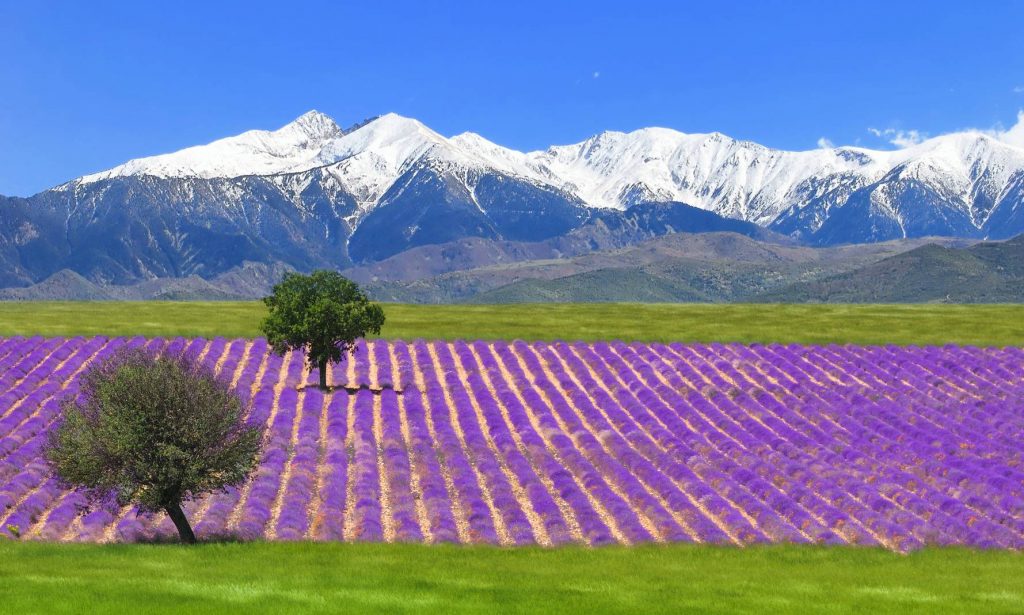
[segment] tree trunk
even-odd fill
[[[186,516],[181,508],[179,503],[175,503],[164,508],[173,522],[178,531],[181,541],[186,544],[194,544],[196,541],[196,537]]]
[[[319,371],[319,388],[323,390],[328,390],[327,379],[327,366],[328,362],[325,360],[321,360],[318,365]]]

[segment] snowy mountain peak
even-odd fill
[[[368,146],[393,144],[400,141],[415,141],[428,142],[435,144],[446,143],[446,139],[416,119],[410,118],[394,113],[387,113],[368,122],[349,132],[345,135],[346,139],[355,143],[362,143]]]
[[[82,177],[77,183],[84,184],[110,178],[127,176],[186,177],[209,178],[254,175],[269,175],[303,170],[331,162],[323,157],[323,150],[333,141],[342,137],[344,133],[331,118],[317,111],[310,111],[275,131],[251,130],[239,135],[218,140],[205,145],[190,147],[173,153],[132,160],[110,170]]]
[[[449,141],[454,145],[470,149],[481,148],[488,148],[496,145],[475,132],[466,131],[450,138]]]
[[[311,139],[319,140],[323,140],[341,137],[344,133],[332,118],[316,110],[312,110],[305,113],[278,131],[293,130],[304,134]]]
[[[447,144],[447,140],[417,120],[392,113],[380,116],[346,133],[343,137],[332,142],[326,149],[326,155],[334,161],[344,161],[350,157],[364,155],[386,160],[391,166],[401,166],[413,159],[417,158],[433,147]]]
[[[389,112],[359,126],[325,148],[325,157],[336,161],[326,168],[358,199],[361,209],[370,209],[401,174],[418,164],[425,164],[435,168],[456,171],[460,177],[466,178],[469,170],[492,171],[507,175],[525,177],[541,182],[539,176],[530,166],[525,154],[496,145],[477,135],[467,133],[448,139],[417,120]]]

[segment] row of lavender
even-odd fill
[[[270,355],[264,340],[0,339],[0,528],[13,527],[25,537],[58,540],[134,540],[172,537],[169,520],[137,516],[132,509],[75,515],[81,497],[61,491],[39,456],[46,430],[56,418],[60,396],[76,394],[75,376],[87,365],[126,344],[185,351],[215,367],[249,403],[251,421],[269,425],[265,453],[257,472],[244,487],[191,503],[187,510],[201,536],[231,535],[245,538],[546,544],[666,541],[859,543],[905,550],[932,543],[1017,548],[1024,546],[1024,471],[1019,443],[1024,435],[1024,351],[1018,349],[622,344],[430,343],[361,343],[351,364],[331,373],[333,383],[386,389],[381,394],[336,392],[326,395],[310,387],[300,355]]]

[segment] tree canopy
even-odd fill
[[[350,352],[358,338],[379,333],[385,319],[382,307],[371,302],[355,283],[334,271],[319,270],[307,275],[289,273],[273,289],[272,294],[264,299],[270,313],[260,325],[273,350],[280,355],[292,350],[306,349],[309,371],[319,369],[319,385],[323,390],[328,388],[326,369],[329,363],[338,363]]]
[[[136,349],[122,351],[83,372],[79,396],[66,399],[62,405],[63,423],[51,433],[46,456],[59,479],[67,486],[83,488],[88,496],[87,508],[114,501],[121,506],[136,504],[141,512],[165,511],[173,521],[183,542],[195,542],[194,534],[180,503],[244,482],[256,464],[262,441],[262,428],[245,424],[241,400],[226,381],[216,378],[212,370],[181,355],[157,355]]]

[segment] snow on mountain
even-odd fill
[[[688,134],[665,128],[646,128],[627,133],[605,132],[578,143],[527,153],[505,148],[469,131],[448,139],[414,119],[388,113],[345,132],[329,117],[313,110],[276,131],[254,131],[169,154],[133,160],[111,170],[82,177],[74,183],[86,184],[113,177],[134,176],[217,178],[295,174],[321,167],[355,198],[360,211],[370,211],[398,178],[418,164],[451,171],[473,192],[472,178],[488,171],[567,192],[594,208],[624,209],[641,202],[679,201],[723,215],[768,226],[810,201],[819,209],[809,213],[811,232],[823,222],[829,209],[859,190],[880,182],[922,182],[934,185],[943,197],[962,204],[976,227],[983,225],[991,207],[976,207],[979,195],[985,203],[996,203],[1014,174],[1024,170],[1024,150],[1011,139],[975,131],[944,135],[904,149],[889,151],[844,147],[797,151],[777,150],[717,133]],[[887,201],[890,190],[877,188],[871,195],[873,206],[899,219],[898,207]]]
[[[591,206],[622,209],[644,201],[680,201],[730,217],[769,226],[791,207],[800,207],[816,199],[824,201],[822,217],[832,205],[842,205],[853,192],[879,182],[902,182],[913,180],[932,187],[971,218],[973,226],[980,229],[1001,193],[1011,186],[1013,174],[1024,172],[1024,150],[1001,138],[975,130],[941,136],[901,150],[883,151],[844,147],[795,152],[770,149],[752,142],[735,140],[719,133],[687,134],[660,128],[647,128],[628,133],[606,132],[578,144],[554,147],[528,155],[546,176],[561,179],[560,187],[574,193]],[[878,189],[871,196],[878,207],[901,217],[887,200],[887,189]]]
[[[276,131],[250,130],[237,136],[221,139],[206,145],[192,147],[172,153],[133,160],[107,171],[84,176],[77,181],[84,184],[119,176],[191,177],[208,178],[253,175],[271,175],[307,169],[332,162],[325,154],[325,148],[335,140],[343,136],[343,132],[331,118],[317,111],[310,111]]]
[[[884,171],[879,161],[885,153],[847,148],[793,152],[774,150],[751,142],[735,140],[719,133],[687,134],[663,128],[647,128],[628,133],[606,132],[574,145],[553,147],[530,155],[534,161],[552,175],[564,179],[563,187],[575,192],[587,203],[597,207],[622,208],[644,201],[681,201],[728,216],[766,224],[779,213],[796,186],[809,178],[843,172],[878,176]]]
[[[440,168],[467,170],[497,170],[508,175],[537,178],[525,163],[525,155],[498,146],[476,135],[465,134],[448,140],[417,120],[390,113],[380,117],[333,141],[324,148],[325,157],[334,161],[326,171],[338,178],[357,199],[363,209],[372,207],[395,181],[415,164],[424,163]]]
[[[936,197],[948,212],[943,216],[961,216],[975,229],[982,229],[988,221],[989,217],[1014,185],[1014,177],[1024,173],[1024,148],[1013,146],[995,136],[978,131],[967,131],[935,137],[916,145],[887,153],[884,175],[870,195],[872,204],[898,222],[906,235],[906,227],[915,223],[919,213],[915,208],[916,202],[929,201],[923,195],[915,199],[907,199],[905,192],[908,186],[916,186],[926,190]]]
[[[81,185],[115,177],[136,176],[151,176],[163,178],[223,178],[293,174],[320,167],[333,176],[364,206],[372,206],[402,173],[417,162],[428,161],[435,164],[483,169],[493,167],[503,172],[537,179],[524,154],[503,148],[469,132],[449,140],[416,120],[389,113],[363,123],[346,133],[330,118],[318,111],[310,111],[276,131],[256,130],[167,154],[133,160],[107,171],[84,176],[73,182]]]

